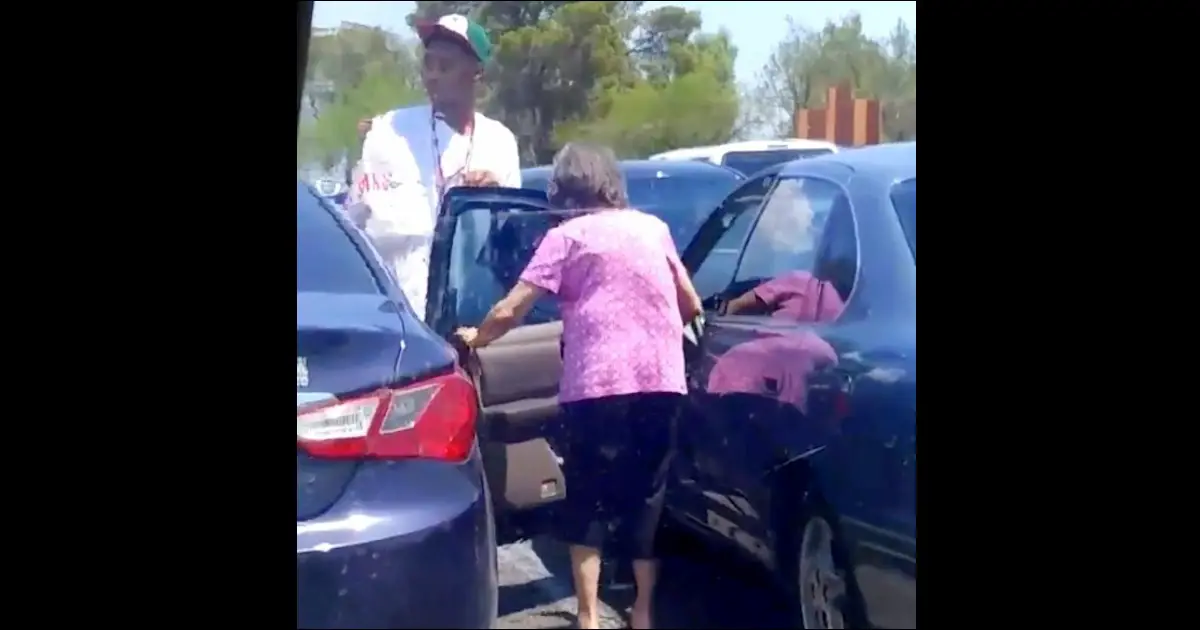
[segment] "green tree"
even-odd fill
[[[305,90],[305,109],[310,115],[302,119],[298,141],[298,161],[302,164],[316,163],[327,169],[341,164],[347,166],[357,160],[360,147],[357,123],[360,119],[424,100],[424,94],[420,87],[418,66],[412,45],[397,34],[375,27],[344,23],[337,28],[315,33],[311,40]]]
[[[737,95],[709,73],[698,72],[684,75],[660,87],[646,81],[613,95],[607,113],[601,118],[580,123],[563,123],[557,133],[560,141],[585,140],[609,145],[622,158],[642,157],[674,148],[724,143],[731,137],[738,107]]]
[[[635,61],[637,73],[632,80],[614,82],[599,99],[594,99],[594,107],[588,118],[565,121],[555,130],[559,143],[574,139],[584,139],[609,145],[622,157],[638,157],[679,147],[723,143],[732,137],[738,116],[738,93],[734,78],[736,51],[727,33],[708,34],[699,32],[702,23],[699,13],[668,5],[638,16],[630,48],[630,56]]]
[[[916,128],[915,108],[916,94],[916,35],[901,21],[887,38],[877,41],[865,35],[860,15],[852,14],[839,21],[829,21],[818,31],[789,20],[788,34],[777,46],[761,73],[749,98],[767,104],[761,122],[779,136],[791,136],[795,127],[795,114],[799,108],[823,106],[827,87],[848,82],[856,96],[880,99],[883,119],[883,135],[888,141],[915,138]]]
[[[887,61],[886,72],[880,90],[884,132],[891,140],[912,140],[916,138],[916,36],[901,19],[895,26],[884,43],[884,49]]]

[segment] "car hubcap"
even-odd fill
[[[815,517],[806,525],[801,550],[799,579],[802,620],[806,629],[841,629],[845,627],[841,607],[845,590],[845,581],[835,566],[832,553],[832,530],[825,520]]]

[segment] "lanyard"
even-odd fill
[[[444,174],[441,163],[442,155],[436,127],[437,117],[431,111],[431,130],[433,157],[436,170],[436,180],[437,196],[439,200],[443,197],[449,181],[462,175],[468,168],[473,151],[475,127],[474,120],[472,119],[468,136],[468,146],[466,156],[463,165],[448,177]]]

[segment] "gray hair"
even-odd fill
[[[553,159],[552,173],[547,190],[551,203],[559,208],[578,209],[594,209],[625,208],[629,206],[624,180],[614,153],[606,147],[579,143],[567,143]]]

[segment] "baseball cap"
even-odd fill
[[[460,41],[470,49],[482,63],[487,63],[491,57],[492,46],[488,36],[482,26],[462,15],[446,15],[435,21],[427,20],[419,20],[415,22],[415,28],[422,43],[427,44],[430,38],[437,36],[445,36]]]

